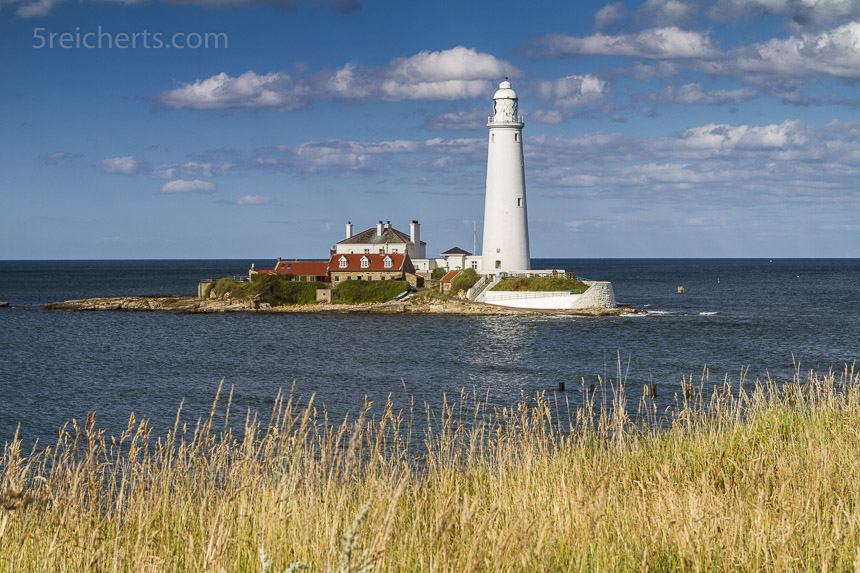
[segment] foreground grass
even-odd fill
[[[55,446],[23,456],[18,441],[6,445],[0,476],[0,571],[251,571],[297,569],[304,563],[317,571],[372,571],[813,570],[860,570],[860,375],[851,368],[836,374],[814,375],[782,385],[759,382],[749,394],[727,381],[706,398],[694,389],[666,416],[644,395],[634,423],[622,407],[625,391],[619,386],[578,408],[541,396],[510,409],[489,409],[472,395],[422,414],[365,406],[355,418],[333,426],[313,404],[303,408],[279,396],[266,424],[246,415],[242,440],[214,426],[218,399],[211,417],[191,429],[179,425],[159,440],[150,435],[148,424],[131,419],[123,435],[109,439],[91,421],[64,430]]]

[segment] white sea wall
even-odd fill
[[[484,301],[488,304],[516,308],[550,310],[582,309],[591,308],[615,308],[617,304],[611,283],[607,281],[589,282],[589,288],[582,294],[572,294],[567,291],[484,291]]]
[[[580,309],[583,308],[615,308],[617,304],[612,285],[610,281],[586,281],[589,287],[574,303],[570,308]]]

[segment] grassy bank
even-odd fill
[[[340,304],[355,304],[390,301],[396,296],[409,289],[409,283],[404,280],[346,280],[337,284],[334,302]]]
[[[240,282],[233,278],[222,278],[210,285],[204,295],[208,298],[213,292],[217,298],[224,298],[228,296],[233,299],[239,299],[259,297],[260,301],[265,302],[273,306],[303,304],[312,304],[316,302],[316,289],[325,288],[326,284],[319,282],[294,281],[291,276],[256,274],[250,281]]]
[[[492,291],[538,291],[542,292],[553,291],[568,291],[576,293],[581,293],[588,289],[588,285],[576,279],[570,278],[534,277],[526,277],[522,278],[515,278],[503,279],[493,287]]]
[[[854,570],[860,563],[860,375],[847,367],[843,373],[804,376],[784,385],[760,383],[749,393],[727,381],[706,398],[694,388],[689,402],[680,391],[676,407],[664,417],[644,393],[638,412],[625,413],[623,388],[595,392],[581,408],[567,404],[564,394],[527,400],[511,409],[492,409],[465,395],[435,411],[396,412],[389,407],[364,408],[340,425],[332,425],[313,404],[303,408],[279,396],[265,422],[246,416],[242,441],[213,421],[229,409],[229,399],[216,400],[211,417],[194,428],[179,425],[156,441],[145,423],[131,419],[123,435],[109,438],[90,421],[64,429],[56,445],[24,455],[16,441],[6,446],[0,475],[0,570],[262,571],[269,560],[275,572],[301,561],[316,571],[372,571],[675,570]]]

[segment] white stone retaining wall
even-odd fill
[[[589,288],[582,294],[572,294],[567,291],[549,291],[545,292],[533,291],[494,291],[486,290],[482,294],[485,303],[506,307],[551,310],[597,308],[616,308],[616,301],[611,283],[607,281],[592,282],[588,280]]]
[[[617,304],[612,285],[610,281],[587,281],[589,288],[576,300],[575,305],[570,308],[615,308]]]

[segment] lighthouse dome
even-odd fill
[[[511,84],[507,79],[499,84],[499,89],[494,93],[493,99],[517,99],[517,94],[512,88]]]

